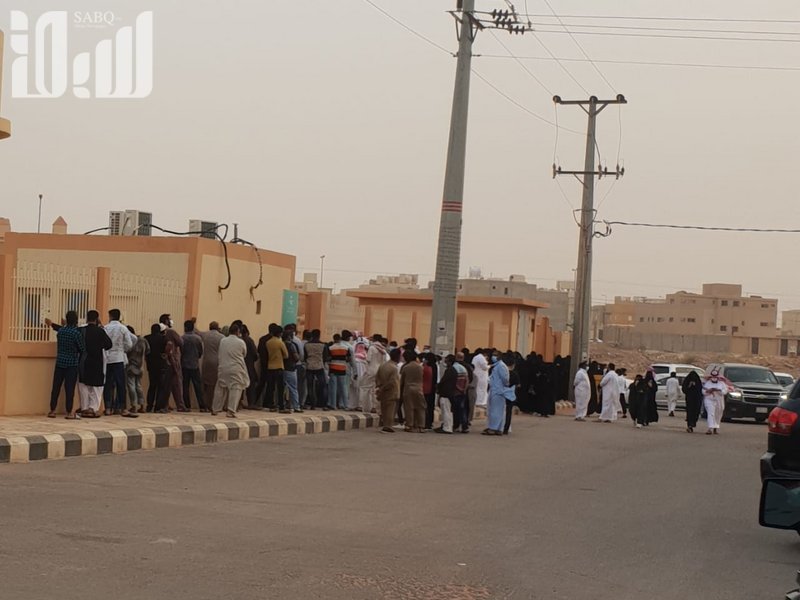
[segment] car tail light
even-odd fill
[[[798,414],[780,407],[773,409],[768,418],[769,428],[769,432],[780,435],[790,435],[792,429],[798,419]]]

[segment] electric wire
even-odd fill
[[[156,225],[152,223],[149,224],[141,224],[136,229],[147,227],[160,231],[169,235],[182,236],[197,236],[206,233],[210,233],[214,235],[222,245],[225,265],[226,266],[227,280],[225,286],[218,286],[218,293],[228,289],[231,284],[231,270],[228,255],[226,240],[229,230],[229,225],[222,223],[210,229],[200,231],[180,232],[169,230]],[[88,235],[102,231],[109,231],[111,227],[102,227],[87,231],[82,235]],[[219,234],[218,229],[225,227],[224,235]]]
[[[605,64],[653,66],[720,69],[751,70],[792,71],[800,71],[800,67],[767,65],[746,65],[702,63],[661,62],[657,61],[618,60],[606,59],[594,59],[595,62]],[[517,55],[518,60],[532,60],[545,61],[556,60],[555,58],[540,56],[521,56]],[[482,58],[497,59],[508,59],[506,55],[480,54],[475,56]],[[558,60],[565,62],[589,62],[585,59],[579,58],[574,58],[558,57]]]
[[[631,37],[665,39],[682,39],[708,41],[708,40],[719,41],[769,42],[780,43],[799,43],[800,39],[739,37],[731,36],[717,36],[701,35],[693,36],[689,35],[671,34],[642,33],[624,32],[582,31],[572,31],[568,29],[562,30],[555,29],[549,30],[538,29],[538,33],[568,34],[574,39],[574,35],[586,35],[620,37]]]
[[[567,28],[567,27],[556,13],[549,0],[543,0],[549,9],[557,19],[564,29],[565,31],[569,33],[572,40],[584,56],[590,63],[598,74],[613,92],[617,89],[613,86],[604,74],[589,56],[583,47]]]
[[[385,16],[410,33],[421,39],[432,46],[453,56],[456,56],[453,52],[424,35],[415,30],[398,19],[371,0],[363,0],[368,4]]]
[[[667,224],[618,221],[609,221],[605,220],[602,222],[608,226],[618,225],[634,227],[653,228],[708,231],[727,232],[758,233],[800,233],[800,229],[761,228],[751,228],[731,227]]]
[[[718,18],[684,17],[646,16],[618,15],[563,15],[557,15],[563,19],[584,19],[607,20],[628,20],[651,21],[701,22],[717,22],[740,23],[764,23],[787,24],[800,24],[800,20],[788,19],[768,19],[758,18],[754,19],[736,18]],[[528,18],[551,18],[555,15],[547,14],[539,14],[529,13],[526,9],[526,14],[519,15]]]
[[[489,31],[494,38],[503,48],[508,54],[510,58],[513,58],[520,66],[548,95],[552,97],[554,94],[522,61],[517,58],[504,42],[501,41],[494,31],[490,29]]]
[[[712,29],[698,28],[676,27],[660,27],[621,25],[608,25],[575,23],[568,23],[565,25],[571,28],[590,29],[603,29],[622,30],[645,31],[659,31],[693,33],[718,33],[731,34],[777,36],[781,35],[800,36],[800,32],[790,31],[740,30],[742,29]],[[544,27],[555,27],[556,23],[539,23]]]
[[[587,96],[591,95],[590,93],[580,82],[552,52],[546,44],[540,38],[535,31],[531,31],[532,34],[537,41],[542,47],[556,62],[559,66],[584,92]]]
[[[553,122],[525,106],[504,92],[479,72],[473,68],[471,72],[480,79],[494,91],[508,101],[534,118],[550,125],[555,125]],[[452,56],[456,55],[437,43],[418,32],[395,17],[379,6],[371,0],[363,0],[368,4],[410,33],[423,40],[434,47]],[[580,134],[582,133],[568,128],[562,128],[572,133]]]

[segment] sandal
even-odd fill
[[[713,434],[712,430],[708,430],[706,433],[706,435],[711,435]]]
[[[47,415],[48,418],[56,418],[56,412],[54,411],[50,411]]]
[[[81,418],[80,414],[76,413],[72,413],[74,414],[69,414],[65,416],[65,419],[70,420],[80,420]]]
[[[236,414],[235,413],[231,411],[227,411],[227,415],[225,415],[229,418],[236,418]]]

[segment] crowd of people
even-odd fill
[[[620,418],[627,419],[629,415],[636,428],[644,428],[660,420],[656,400],[658,385],[653,368],[648,368],[644,375],[637,374],[631,382],[627,377],[626,369],[617,367],[612,363],[601,365],[594,361],[580,363],[573,382],[576,412],[575,421],[584,421],[593,414],[598,414],[598,422],[611,423]],[[664,382],[667,399],[667,415],[674,418],[680,394],[684,394],[686,407],[686,432],[693,433],[702,414],[707,419],[707,435],[718,434],[724,408],[724,398],[728,391],[728,384],[718,371],[712,371],[703,379],[696,371],[690,371],[681,383],[676,372],[671,372]]]
[[[476,407],[487,408],[488,422],[483,435],[508,435],[514,406],[546,417],[555,412],[555,398],[567,389],[568,360],[547,364],[534,353],[526,359],[516,353],[481,348],[472,353],[467,349],[442,357],[408,338],[401,346],[377,333],[369,337],[345,330],[324,342],[318,329],[299,333],[295,324],[270,324],[266,334],[255,340],[247,325],[238,320],[223,327],[212,321],[205,332],[197,328],[196,318],[183,323],[183,334],[178,333],[170,314],[162,314],[146,336],[121,323],[120,311],[112,308],[104,325],[97,311],[88,311],[85,325],[79,326],[77,312],[69,311],[61,325],[46,321],[57,333],[57,352],[48,417],[55,418],[62,387],[65,393],[67,420],[117,415],[134,419],[144,413],[191,412],[194,406],[201,412],[236,417],[240,409],[287,414],[309,410],[348,410],[380,415],[381,432],[394,432],[398,423],[408,432],[469,433]],[[142,382],[146,370],[149,382],[145,393]],[[440,422],[433,428],[437,406]],[[74,405],[76,387],[80,403]]]
[[[85,326],[78,326],[78,314],[70,310],[61,324],[45,323],[57,331],[57,352],[48,417],[55,418],[62,386],[65,392],[67,420],[115,415],[134,418],[143,413],[191,412],[194,403],[200,412],[236,417],[239,409],[287,414],[309,410],[347,410],[380,415],[381,432],[394,432],[398,423],[408,432],[469,433],[476,407],[487,409],[488,422],[483,435],[508,435],[514,408],[546,418],[556,413],[556,401],[568,399],[571,357],[557,356],[551,364],[533,352],[530,356],[484,348],[440,356],[426,346],[419,350],[417,339],[406,339],[402,345],[375,333],[371,337],[345,330],[324,342],[318,329],[299,333],[295,324],[270,324],[267,333],[256,340],[241,319],[223,327],[212,321],[206,331],[198,330],[195,318],[184,322],[181,335],[169,314],[162,314],[146,336],[121,323],[120,311],[112,308],[104,325],[97,311],[88,311]],[[577,422],[596,414],[603,424],[630,417],[636,428],[646,428],[660,419],[656,403],[657,381],[652,368],[629,381],[626,369],[594,362],[580,362],[573,383]],[[680,382],[675,372],[665,382],[668,415],[673,418],[681,392],[686,399],[686,430],[693,433],[702,412],[708,423],[707,434],[718,434],[728,384],[714,371],[703,379],[692,371]],[[149,383],[145,394],[142,383],[146,369]],[[433,428],[437,406],[439,410],[439,427]],[[77,386],[80,407],[73,402]]]

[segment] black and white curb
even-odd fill
[[[75,432],[69,433],[0,437],[0,463],[23,463],[40,460],[80,456],[124,453],[137,450],[146,450],[207,444],[219,442],[332,432],[377,427],[378,415],[352,414],[317,416],[296,416],[256,420],[230,420],[208,424],[176,425]]]

